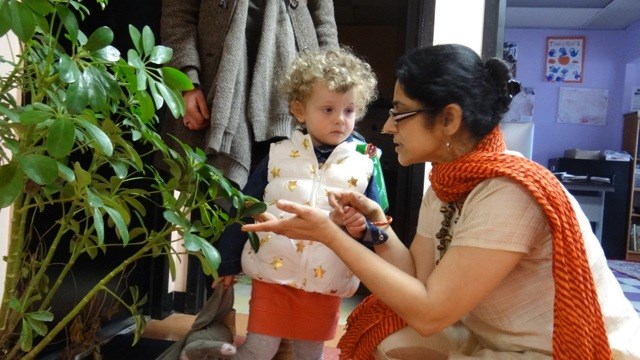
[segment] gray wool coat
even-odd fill
[[[278,91],[275,84],[300,49],[338,48],[337,32],[334,15],[333,1],[322,0],[209,0],[163,0],[161,34],[163,44],[175,50],[171,65],[185,72],[196,85],[202,88],[211,109],[210,125],[206,130],[192,131],[184,127],[181,121],[167,117],[162,125],[163,138],[175,149],[180,149],[171,140],[169,134],[194,147],[199,147],[206,152],[210,164],[223,171],[226,177],[241,187],[246,183],[251,163],[251,146],[253,142],[270,140],[277,137],[288,137],[292,129],[292,121],[286,100]]]

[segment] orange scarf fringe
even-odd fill
[[[539,164],[520,157],[504,154],[505,144],[499,126],[481,140],[474,151],[451,163],[434,164],[429,176],[433,189],[440,200],[447,202],[455,201],[468,193],[482,181],[496,177],[508,177],[525,187],[541,207],[546,216],[553,238],[552,272],[555,284],[553,337],[552,341],[553,357],[557,359],[611,359],[612,355],[593,279],[586,256],[586,252],[576,215],[563,188],[553,174]],[[346,332],[338,344],[341,359],[356,360],[374,359],[372,355],[377,345],[390,334],[406,326],[405,322],[375,296],[371,294],[352,313],[347,320]]]

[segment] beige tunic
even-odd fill
[[[449,354],[449,358],[524,358],[529,359],[550,358],[552,347],[554,285],[552,273],[552,239],[544,214],[531,195],[521,186],[505,178],[494,178],[482,182],[467,197],[457,223],[452,224],[451,232],[453,236],[450,246],[466,246],[522,252],[526,254],[505,280],[461,320],[462,325],[431,338],[439,338],[434,346],[434,340],[421,337],[410,329],[404,329],[386,339],[381,345],[386,351],[395,347],[398,343],[412,338],[418,348],[435,346],[441,354]],[[591,228],[588,220],[573,197],[569,195],[578,217],[605,321],[615,359],[640,359],[640,319],[630,303],[625,297],[617,281],[607,265],[603,251]],[[441,226],[441,220],[439,209],[442,203],[430,188],[425,195],[421,208],[417,231],[419,235],[432,239],[435,247],[439,243],[434,236]],[[402,332],[403,340],[392,338]]]

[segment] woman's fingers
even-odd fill
[[[287,201],[279,200],[275,205],[280,209],[294,215],[279,219],[272,219],[262,222],[243,225],[241,230],[248,231],[261,231],[272,232],[286,236],[290,238],[320,241],[325,237],[325,231],[331,231],[331,225],[333,225],[325,213],[317,209],[305,205],[301,205]]]
[[[265,222],[270,220],[274,220],[278,219],[272,214],[267,212],[266,212],[253,216],[255,217],[253,217],[256,222]]]

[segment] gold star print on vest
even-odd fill
[[[298,253],[302,253],[303,252],[306,245],[305,245],[303,241],[297,241],[296,244],[296,248]]]
[[[274,179],[275,178],[280,177],[281,169],[278,167],[274,167],[271,171],[271,173]]]
[[[271,263],[272,267],[273,265],[274,270],[277,270],[283,266],[283,259],[281,258],[274,258],[274,259]]]
[[[319,267],[314,269],[316,279],[317,278],[318,278],[322,279],[324,275],[326,272],[327,271],[323,269],[321,265]]]
[[[302,145],[303,146],[305,150],[309,148],[310,147],[310,143],[309,139],[305,137],[303,140]]]
[[[289,181],[287,185],[287,188],[291,191],[295,190],[297,187],[297,181]]]
[[[316,175],[316,169],[315,164],[314,166],[313,164],[309,166],[309,170],[311,175],[314,176]]]
[[[298,150],[292,150],[289,156],[292,158],[296,158],[300,157],[300,154]]]
[[[352,177],[348,180],[347,181],[348,187],[355,187],[357,186],[357,182],[358,180],[356,178]]]
[[[284,285],[294,288],[296,288],[297,290],[298,286],[295,282],[291,282]]]
[[[266,243],[271,239],[271,236],[269,235],[266,236],[260,239],[260,246],[262,246]]]

